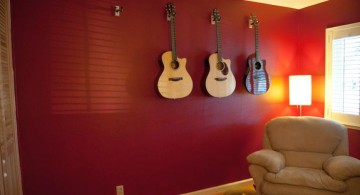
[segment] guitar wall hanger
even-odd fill
[[[249,19],[249,28],[253,28],[254,24],[253,18],[251,16]]]
[[[212,25],[216,25],[216,22],[213,14],[211,14],[210,21]],[[218,10],[216,8],[213,10]]]
[[[118,5],[115,5],[113,8],[114,17],[115,16],[120,16],[120,15],[123,11],[123,7]]]

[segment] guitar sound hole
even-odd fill
[[[221,71],[225,68],[225,64],[222,62],[218,62],[216,68],[217,66],[217,69]]]
[[[261,69],[261,65],[262,66],[260,62],[256,62],[255,65],[255,69],[257,70]]]
[[[178,69],[179,67],[179,62],[177,61],[172,61],[171,63],[171,67],[174,69]]]

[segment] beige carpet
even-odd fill
[[[243,189],[231,190],[227,191],[222,195],[256,195],[256,192],[254,187],[252,186],[254,185],[247,185],[243,187],[241,188]]]
[[[248,178],[250,179],[246,179],[239,181],[235,182],[221,185],[204,189],[192,192],[181,194],[179,195],[255,195],[256,193],[254,187],[253,188],[254,183],[252,178]]]
[[[231,190],[233,191],[228,191],[223,194],[224,195],[256,195],[256,191],[254,190]]]

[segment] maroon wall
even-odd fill
[[[313,6],[300,10],[298,14],[300,30],[298,35],[299,45],[300,45],[298,54],[300,67],[298,70],[302,74],[311,74],[313,78],[313,102],[312,106],[306,108],[304,113],[308,115],[323,116],[324,114],[325,76],[325,29],[331,27],[353,23],[360,21],[360,1],[356,0],[331,0],[331,1],[314,6]],[[350,155],[360,158],[360,131],[351,129],[349,129],[349,133]]]
[[[176,25],[178,56],[187,58],[187,68],[194,81],[193,92],[185,99],[170,100],[159,97],[156,88],[157,79],[162,70],[160,55],[170,49],[169,24],[165,18],[165,4],[169,1],[157,0],[124,1],[119,3],[125,8],[121,17],[112,17],[111,8],[118,1],[78,0],[38,0],[28,1],[12,0],[12,17],[14,57],[20,152],[24,195],[77,195],[81,194],[96,195],[114,195],[116,185],[125,185],[125,194],[147,194],[166,195],[183,193],[249,178],[245,156],[261,147],[262,127],[265,122],[276,116],[297,114],[296,108],[288,105],[288,75],[298,72],[304,60],[306,44],[298,37],[308,25],[302,19],[311,15],[312,11],[307,9],[299,14],[296,10],[241,1],[198,0],[195,5],[186,1],[173,1],[176,6]],[[208,69],[206,63],[208,56],[216,50],[215,27],[210,24],[210,12],[217,6],[222,17],[221,23],[223,56],[232,60],[232,69],[237,80],[237,86],[234,94],[225,98],[210,98],[204,91],[203,82]],[[248,94],[242,85],[246,67],[246,57],[254,51],[254,30],[248,28],[248,17],[251,12],[255,12],[260,22],[260,55],[266,61],[272,84],[267,94],[257,96]],[[306,109],[305,114],[323,116],[323,99],[319,99],[318,103]],[[349,7],[353,12],[341,11],[346,24],[353,16],[355,1]],[[354,131],[350,140],[355,147],[360,134]],[[323,36],[317,33],[313,44],[322,44]],[[323,63],[318,63],[320,71],[311,73],[323,77]],[[319,52],[323,52],[322,46],[317,45]],[[337,5],[341,0],[333,0]]]

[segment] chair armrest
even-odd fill
[[[278,172],[285,167],[285,160],[284,156],[280,153],[272,150],[267,149],[263,149],[258,151],[257,151],[247,156],[247,161],[251,164],[255,164],[263,167],[266,169],[270,172],[276,173]]]
[[[340,180],[346,180],[352,177],[360,177],[360,160],[349,156],[334,156],[325,161],[323,165],[323,169],[325,170],[327,174],[331,176],[332,178]]]

